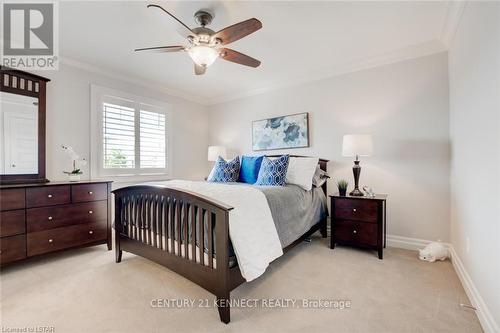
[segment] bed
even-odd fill
[[[322,187],[306,191],[294,185],[279,187],[256,186],[233,183],[220,184],[204,182],[182,181],[165,181],[129,186],[115,190],[115,238],[116,263],[120,262],[124,251],[144,257],[164,266],[197,284],[216,296],[216,302],[221,322],[230,323],[230,292],[244,282],[252,280],[263,274],[268,264],[318,230],[326,238],[326,182]],[[320,159],[318,164],[321,169],[326,171],[327,160]]]

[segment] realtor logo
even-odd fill
[[[2,29],[2,54],[1,65],[17,69],[54,70],[58,69],[57,10],[57,3],[54,2],[44,3],[39,2],[35,3],[6,3],[4,2],[2,6],[2,16],[3,20]]]

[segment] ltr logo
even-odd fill
[[[4,4],[3,11],[3,43],[4,47],[3,52],[3,56],[47,56],[54,55],[54,12],[52,3],[14,3]]]

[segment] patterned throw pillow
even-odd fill
[[[257,181],[254,185],[282,186],[285,186],[286,182],[286,176],[288,167],[289,159],[289,155],[284,155],[272,160],[264,156],[260,169]]]
[[[238,156],[233,159],[234,160],[228,161],[224,160],[223,158],[219,156],[209,176],[208,181],[213,182],[234,182],[238,181],[240,166],[240,162]]]

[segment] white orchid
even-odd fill
[[[72,160],[77,160],[79,159],[79,155],[77,154],[76,153],[71,146],[69,146],[61,145],[61,146],[66,154],[68,154]]]
[[[69,146],[61,145],[62,148],[67,155],[71,158],[73,166],[73,170],[71,171],[63,171],[64,173],[69,174],[81,174],[83,173],[80,168],[80,167],[84,166],[88,163],[87,162],[84,158],[80,158],[80,156],[75,152],[71,146]]]

